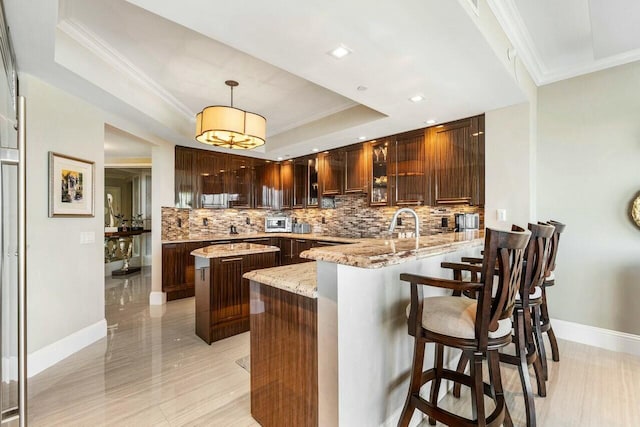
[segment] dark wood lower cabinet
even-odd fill
[[[255,307],[250,317],[251,337],[251,414],[263,427],[280,426],[318,426],[318,388],[317,299],[302,296],[255,282],[251,282],[251,306]]]
[[[265,253],[217,258],[211,259],[208,267],[196,270],[195,287],[196,313],[196,334],[208,344],[249,330],[249,281],[241,276],[245,273],[252,270],[276,266],[276,252]]]

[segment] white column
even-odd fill
[[[162,243],[161,230],[162,222],[161,207],[169,207],[174,205],[174,145],[167,143],[155,145],[152,149],[152,277],[152,289],[149,298],[150,305],[162,305],[166,303],[166,295],[162,290]]]

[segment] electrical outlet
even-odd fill
[[[496,214],[497,220],[500,221],[506,221],[507,216],[506,213],[506,209],[497,209]]]
[[[326,224],[326,220],[324,216],[322,216],[321,221],[322,224]]]
[[[246,217],[246,223],[247,225],[251,225],[251,221],[249,217]]]

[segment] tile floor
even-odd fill
[[[105,289],[108,336],[66,359],[31,379],[29,383],[29,426],[258,426],[250,415],[249,374],[235,362],[249,353],[249,334],[245,333],[208,346],[193,333],[194,298],[169,302],[166,306],[153,310],[149,308],[150,271],[146,270],[127,279],[106,279]],[[624,426],[640,425],[640,358],[564,341],[560,341],[561,363],[550,362],[550,378],[547,398],[536,398],[538,425],[543,427]],[[508,402],[516,425],[524,426],[524,410],[518,374],[514,368],[504,367],[503,374]],[[463,387],[463,398],[456,399],[449,395],[442,401],[444,405],[464,413],[470,411],[468,390]]]

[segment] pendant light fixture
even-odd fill
[[[239,149],[252,149],[265,144],[266,132],[266,119],[260,115],[242,110],[233,107],[233,89],[240,84],[234,80],[229,80],[224,83],[231,88],[231,106],[208,106],[196,115],[196,140],[202,143],[224,148]]]

